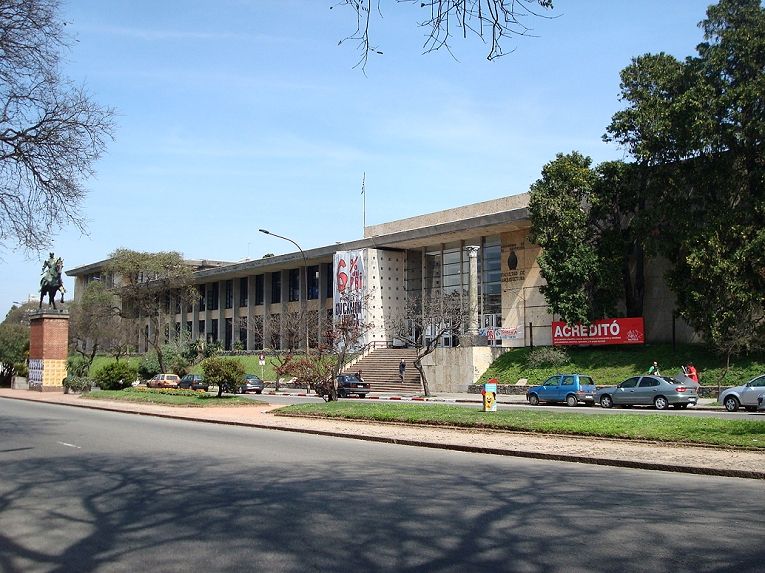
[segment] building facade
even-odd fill
[[[217,261],[189,261],[200,298],[193,304],[169,303],[165,336],[174,337],[185,331],[191,338],[217,342],[225,349],[243,348],[248,350],[298,348],[316,344],[326,326],[341,314],[364,310],[364,320],[374,325],[366,335],[365,343],[397,344],[390,326],[392,318],[406,313],[406,299],[412,296],[459,296],[471,318],[462,330],[474,329],[472,343],[497,348],[552,344],[551,326],[556,317],[549,312],[540,288],[544,283],[537,261],[541,249],[529,241],[528,193],[366,227],[363,239],[255,260],[233,263]],[[693,332],[673,320],[673,300],[662,279],[665,267],[658,261],[647,269],[645,331],[647,341],[692,340]],[[75,278],[75,300],[90,280],[119,281],[102,275],[103,261],[68,270],[67,274]],[[446,347],[460,346],[460,332],[445,336],[440,345]],[[145,350],[149,331],[140,332],[137,348]]]

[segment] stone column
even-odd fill
[[[63,391],[63,380],[67,374],[68,334],[69,314],[65,311],[37,311],[30,315],[29,384],[29,389],[39,391]]]
[[[479,247],[469,245],[464,247],[468,254],[469,262],[468,291],[468,309],[467,334],[460,337],[460,346],[487,346],[487,337],[479,335],[479,308],[478,287],[479,283],[478,268],[478,259]]]
[[[465,249],[467,251],[469,258],[468,297],[468,334],[475,337],[478,333],[479,327],[478,283],[478,258],[479,246],[466,246]]]

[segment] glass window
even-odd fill
[[[241,277],[239,283],[239,306],[244,307],[248,305],[248,281],[247,277]]]
[[[307,287],[308,285],[307,294],[307,300],[314,300],[319,298],[319,265],[314,265],[307,268]]]
[[[325,297],[331,299],[333,298],[334,280],[334,274],[333,263],[325,263]]]
[[[559,377],[555,376],[554,377],[550,377],[545,383],[544,385],[547,386],[559,386]]]
[[[632,388],[636,387],[639,380],[639,378],[638,377],[634,377],[625,381],[620,384],[619,385],[620,388]]]
[[[639,383],[639,387],[654,387],[659,385],[660,384],[659,380],[653,378],[647,377],[643,377]]]
[[[264,305],[264,275],[260,275],[256,275],[255,280],[255,305]]]
[[[290,269],[288,272],[288,300],[292,302],[300,300],[300,275],[301,269]]]
[[[563,378],[562,386],[573,386],[574,384],[574,378],[571,376],[567,376]]]
[[[207,285],[207,306],[209,310],[218,310],[219,306],[219,287],[218,283],[212,283]]]
[[[224,346],[225,350],[231,350],[233,342],[233,318],[226,318],[225,321]]]
[[[225,309],[231,309],[233,306],[233,280],[226,280],[224,284],[225,284]]]
[[[281,302],[281,271],[271,272],[271,303],[277,303]]]
[[[199,299],[198,303],[200,311],[204,311],[206,306],[206,285],[198,285],[198,289]]]

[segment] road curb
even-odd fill
[[[750,479],[765,480],[765,472],[729,469],[675,465],[608,458],[594,458],[569,454],[556,454],[509,449],[485,447],[368,435],[351,435],[346,433],[310,428],[290,428],[252,422],[206,419],[154,412],[126,410],[105,405],[75,404],[26,399],[22,397],[1,396],[1,398],[71,407],[177,420],[290,432],[373,442],[456,451],[552,461],[560,461],[605,466],[658,471]]]

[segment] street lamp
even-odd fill
[[[265,229],[259,229],[259,232],[279,238],[290,242],[299,250],[303,258],[304,266],[303,264],[305,291],[306,298],[304,301],[307,310],[308,282],[307,284],[308,274],[308,268],[306,255],[303,250],[294,240],[271,232]],[[308,317],[307,312],[304,314],[305,328],[305,344],[306,358],[309,354],[309,332]]]

